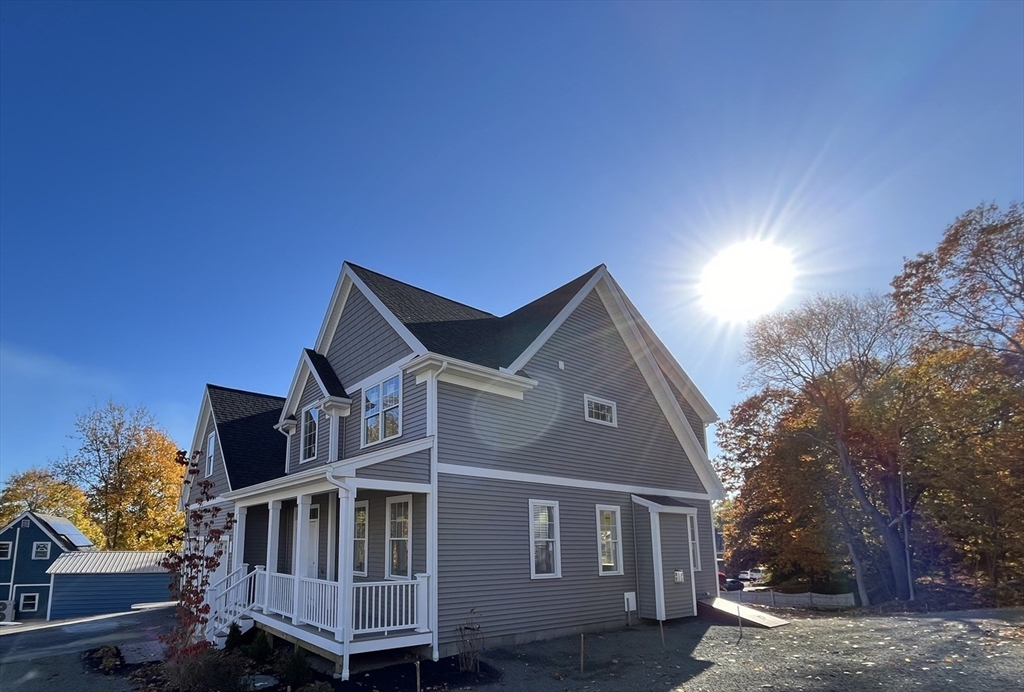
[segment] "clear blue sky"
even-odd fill
[[[1023,3],[449,3],[443,4],[2,3],[0,13],[0,475],[62,456],[77,413],[108,398],[147,406],[182,447],[189,444],[205,381],[284,395],[301,348],[313,344],[342,261],[346,259],[501,315],[604,262],[723,417],[739,398],[741,331],[719,327],[695,302],[694,279],[713,252],[741,238],[766,235],[795,250],[801,274],[793,301],[814,290],[884,290],[906,256],[933,248],[949,221],[981,202],[1024,198],[1024,7]]]

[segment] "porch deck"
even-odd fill
[[[340,657],[343,653],[343,644],[335,638],[334,633],[305,623],[297,625],[291,619],[276,614],[254,611],[248,614],[251,618],[273,634],[304,645],[321,655],[329,654],[328,658]],[[349,652],[354,655],[363,653],[431,644],[431,632],[416,632],[414,627],[393,631],[355,634],[349,644]]]

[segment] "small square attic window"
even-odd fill
[[[589,395],[584,395],[585,409],[585,418],[589,421],[617,428],[616,404],[612,401],[599,398]]]

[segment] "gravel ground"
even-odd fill
[[[602,635],[587,635],[583,677],[579,673],[579,637],[566,638],[484,653],[483,659],[504,672],[501,682],[474,688],[475,692],[546,692],[581,691],[722,692],[766,689],[783,690],[1024,690],[1024,608],[878,616],[811,616],[779,612],[791,624],[771,630],[744,627],[742,640],[737,642],[738,628],[692,619],[666,625],[664,650],[657,626],[642,626]]]

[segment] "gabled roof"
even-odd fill
[[[284,404],[284,399],[280,397],[208,384],[207,389],[223,457],[231,489],[238,489],[284,475],[285,470],[286,438],[273,428],[278,421]]]
[[[344,398],[349,398],[341,382],[326,357],[308,348],[303,350],[308,357],[318,380],[322,383],[327,395]]]
[[[487,367],[498,368],[508,366],[532,343],[601,267],[596,267],[583,275],[503,317],[451,300],[348,262],[351,269],[428,351]]]
[[[38,526],[65,551],[96,551],[97,549],[92,543],[72,522],[62,517],[35,512],[30,510],[25,510],[5,526],[0,529],[1,533],[14,526],[27,517]]]

